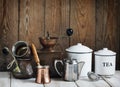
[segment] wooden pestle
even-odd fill
[[[34,44],[32,42],[31,46],[33,55],[34,55],[34,59],[38,66],[40,66],[40,60],[38,56],[36,48]]]

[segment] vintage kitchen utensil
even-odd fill
[[[50,79],[49,70],[49,66],[37,66],[38,72],[37,73],[37,77],[35,82],[41,84],[45,84],[50,83]]]
[[[17,41],[12,47],[12,52],[15,57],[20,58],[29,58],[31,53],[28,43],[24,41]]]
[[[39,38],[40,44],[44,47],[40,50],[44,51],[48,51],[53,52],[56,50],[53,49],[57,42],[58,38],[59,37],[51,37],[49,33],[50,32],[47,32],[47,36],[45,37],[41,37]]]
[[[21,73],[19,73],[13,72],[13,76],[16,78],[21,79],[27,79],[33,77],[33,71],[31,63],[31,59],[27,58],[29,59],[25,59],[21,58],[22,59],[18,58],[18,60],[17,58],[18,64],[21,70]]]
[[[100,78],[100,76],[93,72],[88,72],[87,74],[89,79],[92,81],[98,81]]]
[[[83,45],[80,43],[76,44],[78,45],[74,45],[66,49],[67,54],[69,59],[75,59],[79,62],[84,61],[85,63],[81,72],[81,76],[87,76],[87,74],[90,70],[91,72],[91,67],[92,63],[91,65],[92,61],[92,49],[88,48],[88,47]]]
[[[49,66],[41,66],[40,64],[40,60],[37,53],[35,45],[32,43],[31,46],[34,57],[35,61],[37,64],[37,76],[35,81],[36,83],[43,84],[44,83],[45,84],[50,82],[49,68]]]
[[[110,77],[114,75],[115,73],[115,66],[116,66],[115,62],[116,58],[116,53],[112,51],[107,48],[102,48],[104,49],[94,52],[95,56],[95,73],[103,76]]]
[[[89,79],[92,81],[96,81],[100,80],[100,78],[106,82],[110,87],[113,87],[112,83],[105,78],[105,76],[102,76],[97,74],[93,72],[88,72],[88,74],[87,74]]]
[[[83,62],[77,62],[77,60],[75,59],[64,59],[63,61],[61,60],[55,60],[54,65],[56,70],[58,74],[64,78],[64,80],[69,81],[74,81],[78,80],[83,66],[85,62],[81,61]],[[62,72],[59,72],[58,70],[57,63],[61,63],[63,67],[63,68]]]
[[[34,57],[34,59],[37,64],[37,66],[40,66],[40,60],[37,53],[35,45],[32,43],[31,46]]]
[[[8,54],[12,54],[10,55],[14,58],[13,59],[7,66],[8,67],[6,68],[11,70],[14,77],[20,79],[24,79],[31,78],[33,74],[32,66],[31,63],[31,59],[22,59],[18,58],[16,61],[16,59],[12,53],[13,52],[10,52],[10,51],[6,46],[3,50],[3,52],[7,54],[10,53]],[[7,52],[8,52],[8,53],[7,53]]]
[[[53,49],[57,42],[58,38],[56,37],[40,37],[39,40],[41,44],[43,47],[41,50],[43,51],[47,51],[54,52],[56,50]]]
[[[3,51],[3,53],[7,55],[10,54],[10,56],[14,59],[7,65],[7,69],[10,69],[14,72],[20,73],[21,71],[18,65],[18,63],[16,59],[12,53],[9,49],[8,47],[4,47],[2,51]]]

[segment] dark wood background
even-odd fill
[[[5,45],[11,49],[12,46],[16,41],[21,40],[27,41],[28,43],[32,43],[32,42],[36,45],[37,49],[41,48],[38,37],[45,36],[47,31],[49,32],[51,36],[56,36],[60,37],[59,42],[63,49],[65,49],[71,45],[77,44],[78,42],[83,44],[91,48],[95,51],[104,48],[102,47],[107,47],[111,50],[117,52],[117,57],[116,61],[117,65],[116,69],[120,69],[120,17],[120,0],[0,0],[0,69],[1,71],[6,70],[6,66],[9,59],[4,56],[1,51]],[[66,29],[68,28],[72,28],[74,32],[74,33],[71,37],[71,39],[69,43],[69,39],[66,34]],[[93,57],[93,62],[94,62],[94,58]]]

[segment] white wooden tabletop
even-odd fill
[[[62,80],[64,79],[58,78],[59,79],[55,78],[52,78],[50,83],[48,84],[39,84],[35,83],[35,78],[27,79],[22,80],[24,79],[15,79],[14,76],[13,78],[9,72],[0,72],[0,87],[120,87],[120,71],[116,71],[116,74],[111,78],[107,78],[108,83],[105,81],[101,79],[98,81],[90,81],[87,77],[83,77],[79,80],[75,82],[69,82]]]

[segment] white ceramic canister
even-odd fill
[[[115,74],[115,69],[116,63],[115,65],[116,57],[116,53],[112,51],[107,48],[102,48],[104,49],[94,52],[95,56],[95,73],[101,75],[108,77],[110,77]]]
[[[76,44],[78,45],[74,45],[66,49],[66,50],[68,57],[68,58],[73,59],[75,59],[79,62],[84,61],[85,63],[82,69],[80,77],[81,76],[87,76],[87,73],[92,70],[91,69],[92,55],[92,49],[88,48],[88,47],[83,45],[80,43]]]

